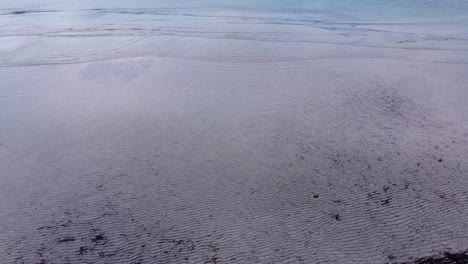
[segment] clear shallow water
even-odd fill
[[[377,0],[363,0],[358,2],[349,0],[332,0],[328,1],[320,0],[313,1],[297,0],[279,0],[269,1],[263,0],[247,1],[243,0],[227,1],[202,0],[200,1],[167,1],[163,0],[155,1],[144,0],[132,1],[112,1],[108,0],[94,1],[87,0],[76,3],[71,3],[67,1],[54,0],[50,1],[29,1],[21,0],[2,4],[3,9],[42,9],[52,8],[57,9],[100,8],[189,8],[197,7],[210,8],[236,9],[253,10],[260,9],[266,11],[290,11],[294,10],[302,12],[311,12],[319,10],[338,13],[360,13],[363,15],[366,13],[375,12],[390,13],[389,11],[398,10],[404,13],[412,13],[413,15],[430,14],[434,15],[441,14],[465,14],[468,7],[467,1],[455,0],[451,1],[431,0],[395,0],[391,1]]]
[[[340,1],[73,1],[17,1],[0,4],[0,258],[8,263],[402,263],[449,252],[463,252],[468,249],[467,164],[468,154],[467,85],[468,45],[466,1]]]
[[[444,4],[439,1],[364,1],[358,2],[343,1],[238,1],[227,3],[216,1],[139,1],[135,2],[97,1],[81,1],[77,3],[58,1],[8,3],[1,6],[0,25],[2,29],[0,35],[1,51],[0,66],[9,66],[84,62],[113,58],[147,56],[173,56],[187,58],[210,59],[205,50],[206,45],[214,45],[213,49],[217,48],[216,39],[261,41],[266,42],[327,43],[340,45],[367,46],[386,48],[435,49],[465,49],[467,36],[466,2],[452,1]],[[296,58],[293,54],[281,55],[277,58],[271,54],[262,54],[262,57],[277,60]],[[455,40],[450,44],[444,43],[446,39]],[[300,58],[308,58],[307,54],[299,54]],[[190,49],[184,46],[190,41]],[[219,53],[224,53],[224,49],[220,48]],[[259,54],[265,50],[258,49]]]

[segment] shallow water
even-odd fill
[[[0,257],[5,263],[405,263],[447,252],[458,253],[468,250],[467,164],[468,156],[468,5],[466,1],[347,1],[74,1],[20,1],[0,3]]]
[[[176,2],[168,1],[140,1],[129,3],[121,3],[113,1],[86,1],[73,4],[62,1],[53,1],[42,3],[18,2],[2,9],[0,18],[2,53],[0,65],[4,67],[86,62],[122,58],[145,57],[172,57],[203,60],[220,60],[230,56],[229,60],[246,59],[237,54],[246,53],[244,44],[237,45],[236,40],[254,44],[248,51],[251,61],[277,61],[320,58],[332,56],[368,56],[349,51],[348,47],[373,47],[383,57],[399,58],[392,49],[399,51],[426,50],[437,50],[443,53],[453,50],[466,51],[466,40],[468,33],[468,3],[455,1],[443,6],[440,1],[429,2],[425,1],[366,1],[358,3],[343,1],[253,1],[237,1],[230,5],[217,1]],[[325,54],[315,46],[324,43],[329,51]],[[466,56],[448,59],[466,63]],[[338,44],[344,49],[336,50]]]

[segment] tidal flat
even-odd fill
[[[263,263],[399,264],[468,263],[468,3],[464,1],[299,0],[173,1],[62,1],[21,0],[0,4],[0,263],[30,264]]]

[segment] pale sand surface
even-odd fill
[[[449,252],[463,252],[468,249],[468,34],[462,19],[403,19],[399,22],[325,13],[248,12],[242,9],[175,8],[75,10],[58,5],[25,13],[18,7],[2,10],[0,45],[0,263],[383,263],[401,263]]]

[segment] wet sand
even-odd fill
[[[312,17],[274,13],[195,9],[157,9],[119,8],[75,10],[57,9],[7,9],[1,15],[0,61],[0,263],[373,263],[444,263],[436,259],[465,261],[468,244],[468,55],[466,27],[460,23],[411,21],[389,22],[319,14]],[[39,19],[35,27],[27,23]]]

